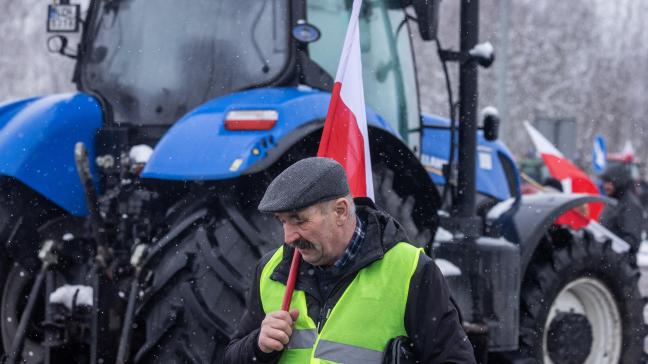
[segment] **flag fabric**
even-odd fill
[[[594,140],[592,152],[592,164],[593,170],[597,175],[603,172],[607,165],[607,153],[604,136],[600,135],[597,135]]]
[[[627,140],[624,145],[623,149],[621,153],[622,157],[624,161],[632,162],[634,160],[635,152],[633,145],[631,141]]]
[[[372,173],[363,86],[359,26],[359,16],[362,0],[354,0],[352,11],[340,59],[324,128],[317,155],[321,157],[328,157],[336,160],[343,166],[348,176],[351,192],[354,197],[367,197],[374,198]]]
[[[527,122],[524,125],[534,144],[538,153],[543,160],[550,174],[555,178],[560,181],[563,187],[563,192],[568,193],[585,193],[599,195],[600,191],[590,177],[567,158],[550,142],[536,129]],[[603,203],[588,203],[586,211],[570,211],[559,217],[556,223],[569,225],[575,229],[579,229],[588,225],[590,220],[597,221],[603,208]]]

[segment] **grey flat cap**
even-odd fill
[[[295,211],[312,205],[316,203],[326,201],[345,196],[350,192],[349,186],[346,174],[342,166],[336,161],[330,158],[312,157],[298,161],[286,169],[273,180],[268,187],[258,207],[259,211],[268,213],[277,212]]]

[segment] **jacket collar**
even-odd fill
[[[401,225],[392,217],[380,209],[368,198],[355,198],[356,212],[365,223],[365,240],[355,258],[346,266],[342,270],[347,274],[353,274],[373,262],[382,258],[386,252],[399,242],[408,240],[405,232]],[[296,288],[310,294],[315,295],[315,289],[314,267],[306,262],[302,261],[299,268],[297,279]],[[284,244],[283,255],[282,259],[271,275],[271,279],[286,285],[294,250],[291,246]]]

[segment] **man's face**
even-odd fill
[[[330,265],[334,263],[337,256],[334,249],[335,233],[336,226],[335,221],[335,213],[325,205],[321,204],[317,204],[295,212],[290,212],[276,213],[275,216],[283,226],[285,242],[299,250],[304,260],[314,266],[323,265]]]
[[[614,194],[615,190],[614,184],[610,181],[604,181],[603,186],[604,189],[607,196],[611,196]]]

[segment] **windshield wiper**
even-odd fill
[[[268,73],[270,70],[269,64],[269,60],[265,58],[263,53],[258,43],[255,36],[255,31],[259,23],[260,18],[264,11],[267,4],[267,2],[263,1],[262,5],[259,11],[254,20],[253,25],[251,32],[251,38],[254,49],[262,64],[263,64],[262,71],[264,73]]]

